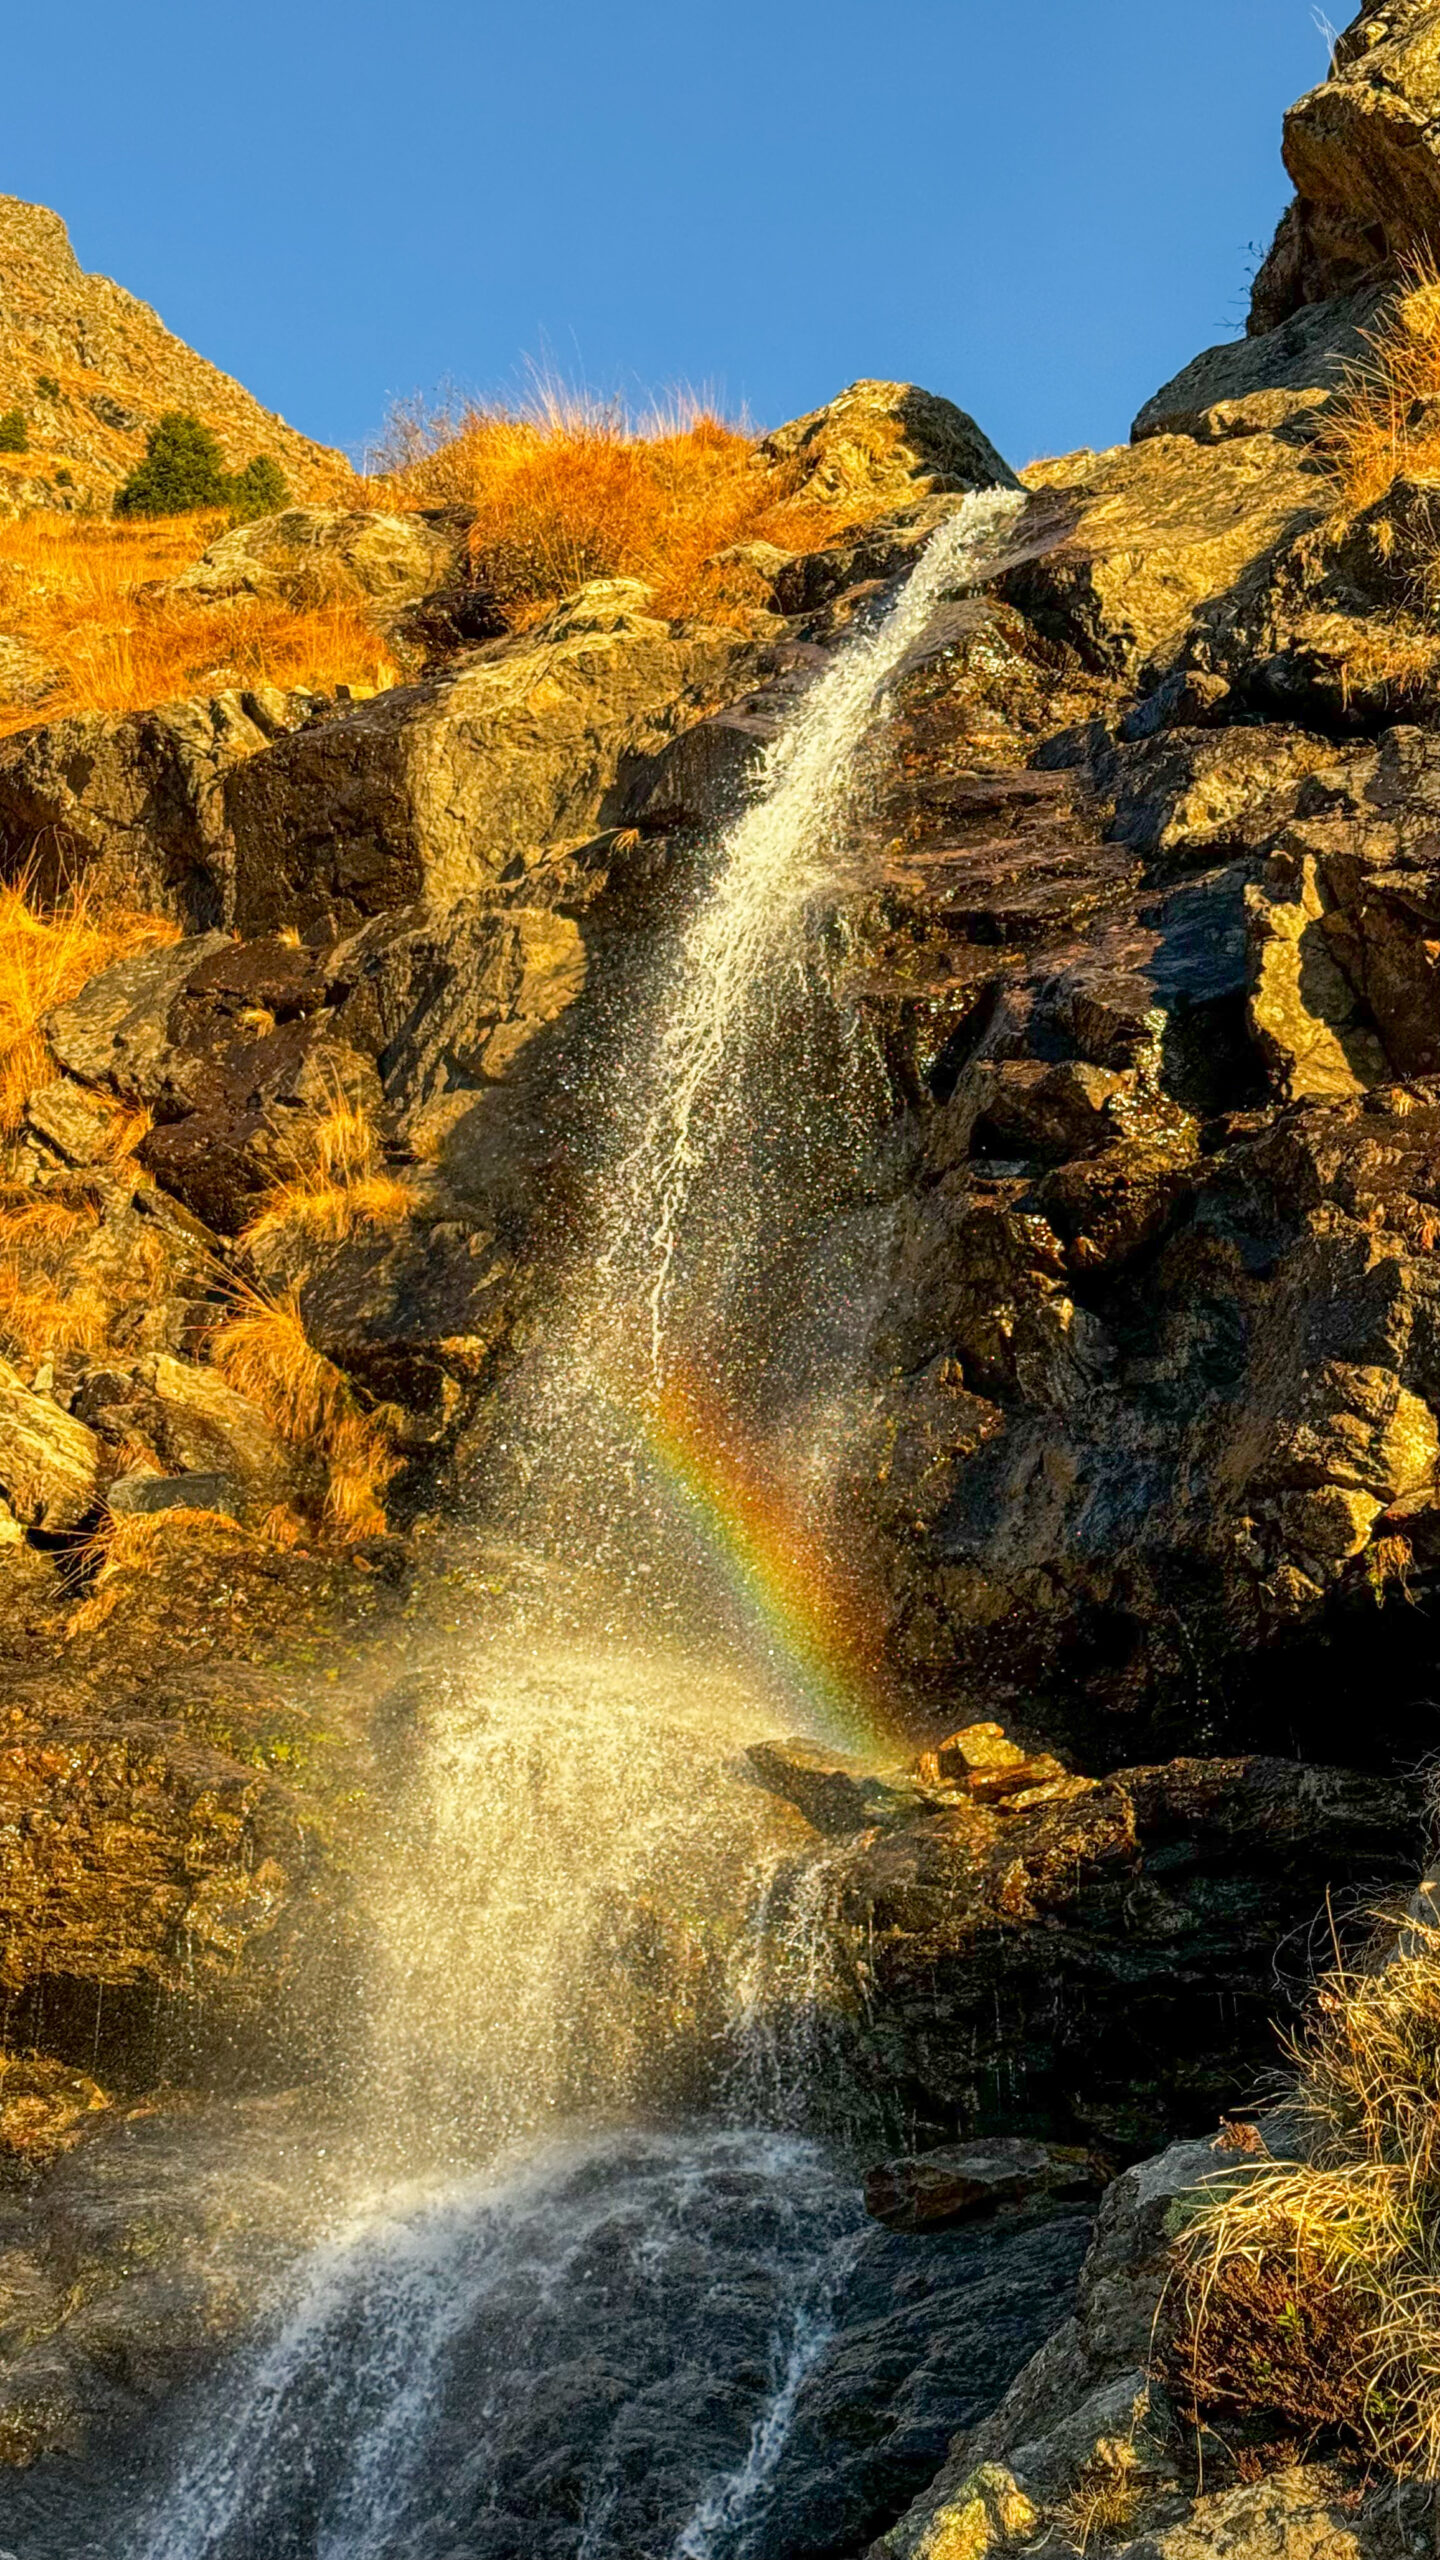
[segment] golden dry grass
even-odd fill
[[[216,603],[146,592],[192,564],[224,525],[224,518],[197,516],[132,523],[38,511],[0,522],[0,628],[26,645],[56,680],[38,701],[21,690],[0,694],[0,735],[73,712],[122,712],[191,694],[259,683],[327,692],[344,683],[361,692],[393,684],[398,672],[384,643],[355,597],[322,598],[303,610],[275,601],[248,599]]]
[[[67,1633],[72,1637],[92,1634],[105,1625],[124,1600],[126,1579],[153,1574],[167,1554],[183,1548],[199,1557],[231,1554],[256,1545],[257,1537],[226,1513],[196,1508],[177,1508],[150,1514],[107,1512],[72,1560],[90,1577],[86,1596],[70,1617]]]
[[[1311,2430],[1337,2426],[1373,2458],[1399,2473],[1440,2479],[1440,1925],[1406,1921],[1384,1958],[1355,1971],[1340,1964],[1318,1987],[1309,2021],[1291,2052],[1297,2074],[1294,2098],[1304,2156],[1295,2162],[1262,2160],[1223,2183],[1180,2242],[1170,2315],[1169,2377],[1198,2410],[1274,2413]]]
[[[791,473],[766,464],[753,437],[700,408],[632,427],[615,411],[546,391],[527,412],[474,406],[434,423],[402,421],[394,470],[378,486],[390,492],[385,504],[459,505],[471,514],[471,570],[517,629],[537,620],[558,600],[594,578],[635,577],[654,587],[657,610],[668,616],[739,621],[767,592],[754,570],[716,557],[734,545],[760,541],[794,552],[818,547],[875,509],[840,509],[800,494]]]
[[[36,1192],[24,1186],[0,1187],[0,1340],[12,1352],[37,1360],[68,1351],[100,1349],[110,1339],[115,1320],[162,1284],[168,1256],[163,1238],[146,1230],[129,1249],[124,1269],[87,1267],[86,1246],[102,1225],[98,1200],[78,1176]]]
[[[76,994],[88,980],[118,960],[179,939],[180,926],[152,915],[102,906],[81,886],[47,910],[36,897],[29,881],[0,887],[0,1134],[10,1134],[18,1127],[28,1095],[56,1072],[41,1027],[47,1013]],[[134,1123],[134,1138],[122,1137],[122,1123],[117,1117],[117,1145],[137,1142],[142,1131]]]
[[[407,1186],[384,1171],[380,1138],[364,1109],[338,1092],[327,1110],[317,1116],[293,1142],[294,1172],[271,1189],[262,1208],[244,1231],[247,1246],[283,1235],[335,1243],[342,1240],[360,1224],[404,1219],[414,1202]]]
[[[1105,2447],[1087,2462],[1069,2498],[1057,2510],[1055,2519],[1068,2539],[1083,2553],[1125,2532],[1133,2525],[1144,2501],[1134,2475],[1135,2459],[1132,2446],[1119,2442]]]
[[[1401,474],[1440,475],[1440,264],[1428,256],[1411,263],[1404,274],[1402,291],[1368,339],[1369,353],[1364,363],[1352,369],[1325,419],[1321,447],[1347,511],[1357,512],[1379,499]]]
[[[319,1459],[325,1471],[324,1524],[344,1541],[383,1533],[387,1525],[382,1496],[400,1467],[379,1428],[363,1410],[349,1379],[308,1340],[296,1290],[277,1293],[241,1286],[232,1309],[211,1335],[208,1357],[227,1383],[259,1408],[284,1440]]]

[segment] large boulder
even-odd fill
[[[425,517],[312,506],[291,508],[233,529],[213,542],[196,562],[169,583],[168,593],[206,602],[228,602],[243,598],[274,599],[304,610],[346,596],[367,600],[382,612],[397,610],[446,583],[454,575],[464,543],[461,528]]]
[[[1255,432],[1198,445],[1191,433],[1153,432],[1138,444],[1101,453],[1083,452],[1028,468],[1025,482],[1034,492],[1035,557],[1003,575],[999,589],[1049,637],[1073,649],[1098,672],[1154,680],[1178,655],[1195,617],[1257,576],[1285,543],[1323,514],[1328,498],[1307,450],[1280,433]]]
[[[911,384],[867,380],[856,382],[823,408],[785,425],[764,440],[760,451],[769,461],[794,467],[804,493],[834,504],[913,501],[938,493],[1018,486],[1012,471],[972,418],[950,401]]]
[[[235,860],[235,921],[246,935],[286,924],[334,933],[419,898],[446,904],[522,874],[542,849],[560,840],[578,841],[623,812],[626,778],[639,762],[728,692],[742,689],[758,645],[741,632],[688,626],[678,632],[650,612],[648,591],[630,581],[602,581],[581,592],[520,641],[495,643],[426,682],[380,696],[343,717],[286,739],[233,773],[225,804]]]
[[[1319,431],[1325,409],[1351,370],[1367,359],[1367,333],[1372,332],[1385,302],[1384,286],[1371,282],[1331,301],[1305,306],[1271,330],[1224,343],[1197,356],[1148,400],[1133,423],[1132,438],[1136,443],[1160,435],[1187,435],[1205,443],[1258,433],[1280,433],[1303,441]]]

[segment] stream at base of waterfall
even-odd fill
[[[816,1412],[844,1385],[803,1352],[805,1218],[781,1235],[773,1203],[829,1179],[824,1154],[853,1144],[854,1093],[827,1114],[777,1062],[824,978],[851,777],[884,691],[939,599],[972,581],[1016,500],[988,495],[957,507],[888,613],[832,661],[770,751],[757,797],[720,844],[628,1050],[627,1103],[596,1181],[592,1243],[540,1358],[516,1384],[496,1443],[519,1455],[532,1518],[505,1517],[504,1532],[548,1555],[603,1561],[611,1593],[584,1641],[518,1622],[448,1673],[358,1887],[372,1955],[348,2099],[359,2171],[322,2244],[281,2274],[259,2342],[174,2408],[138,2424],[108,2515],[83,2464],[48,2513],[38,2483],[0,2486],[0,2539],[40,2560],[612,2560],[846,2560],[892,2520],[1067,2309],[1086,2229],[1073,2212],[914,2238],[867,2225],[844,2114],[821,1843],[753,1782],[744,1745],[787,1728],[845,1741],[876,1727],[872,1704],[839,1702],[855,1649],[804,1613],[805,1552],[789,1549],[786,1614],[745,1612],[776,1551],[733,1439],[756,1430],[755,1381],[800,1375]],[[704,1621],[706,1558],[693,1556],[697,1483],[745,1568]],[[707,1399],[728,1416],[724,1459],[702,1469],[693,1446]],[[775,1419],[793,1474],[803,1439],[793,1402]],[[684,1643],[661,1604],[684,1590]],[[812,1448],[805,1497],[824,1505]]]

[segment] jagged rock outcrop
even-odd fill
[[[18,408],[27,421],[30,451],[0,455],[0,512],[39,505],[72,509],[88,500],[106,509],[115,490],[142,456],[148,431],[166,410],[194,411],[215,434],[229,469],[240,469],[259,452],[274,456],[296,497],[321,496],[349,471],[343,457],[301,435],[168,331],[150,308],[104,276],[85,274],[77,264],[63,220],[44,207],[0,195],[0,408]]]
[[[760,450],[768,461],[792,465],[805,492],[834,501],[889,499],[893,504],[937,494],[1017,484],[1012,472],[974,420],[952,403],[913,384],[866,380],[854,383],[825,407],[788,424],[764,439]]]
[[[497,642],[415,687],[397,690],[277,745],[250,773],[234,768],[226,795],[226,822],[234,849],[234,920],[246,934],[289,923],[312,935],[339,932],[421,896],[440,903],[523,879],[526,868],[557,841],[579,842],[620,813],[627,776],[689,720],[741,685],[756,662],[756,644],[738,631],[693,628],[678,635],[650,612],[648,591],[632,581],[602,581],[584,590],[517,642]]]
[[[1283,153],[1298,194],[1254,283],[1250,327],[1254,334],[1267,332],[1298,309],[1347,292],[1377,269],[1423,252],[1440,236],[1440,35],[1429,0],[1369,0],[1336,43],[1330,77],[1298,102],[1286,118]]]

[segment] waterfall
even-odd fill
[[[1021,501],[1009,493],[968,497],[934,536],[895,605],[815,681],[766,757],[757,798],[726,834],[619,1072],[618,1136],[597,1176],[591,1273],[567,1276],[569,1310],[512,1400],[497,1436],[563,1521],[567,1598],[497,1602],[492,1641],[451,1662],[418,1768],[360,1878],[374,1949],[355,2105],[378,2176],[410,2179],[365,2200],[291,2283],[268,2342],[201,2410],[168,2485],[125,2545],[131,2560],[661,2560],[768,2560],[802,2409],[824,2375],[845,2302],[868,2239],[853,2174],[810,2137],[812,2083],[835,2078],[832,1858],[749,1778],[742,1751],[787,1712],[790,1694],[775,1665],[728,1643],[723,1611],[703,1603],[645,1467],[645,1403],[677,1375],[741,1369],[771,1320],[756,1129],[791,1169],[806,1157],[816,1096],[774,1066],[816,968],[845,866],[853,777],[879,702],[944,593],[977,577],[987,545]],[[866,2540],[872,2491],[856,2487],[838,2549]],[[733,1450],[711,1507],[722,1511],[742,1479]],[[737,1302],[750,1321],[739,1352],[727,1329]]]
[[[902,666],[946,590],[973,578],[985,546],[1025,501],[1003,490],[968,496],[931,540],[896,603],[874,629],[839,653],[764,756],[753,803],[727,833],[713,885],[681,942],[642,1085],[644,1100],[639,1131],[616,1176],[602,1261],[628,1305],[638,1278],[647,1312],[650,1356],[658,1373],[665,1363],[667,1311],[688,1203],[698,1178],[710,1171],[728,1195],[755,1098],[745,1052],[747,1031],[802,961],[818,906],[834,902],[856,765],[884,689]]]

